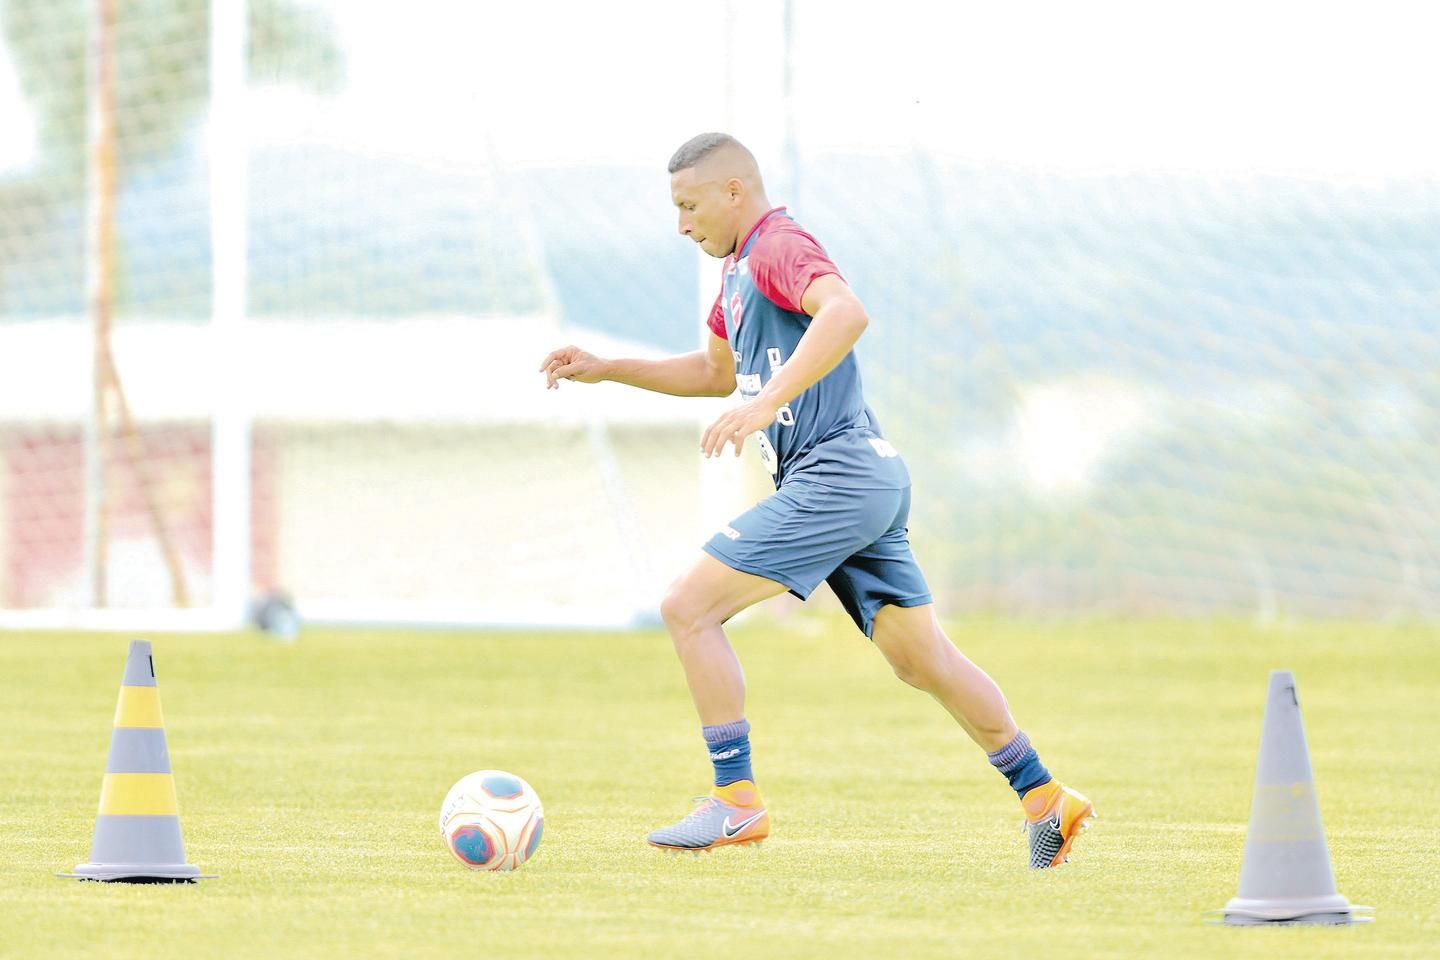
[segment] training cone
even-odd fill
[[[204,878],[197,867],[185,863],[174,780],[170,764],[149,640],[131,641],[114,721],[111,745],[102,786],[91,854],[91,862],[77,865],[73,873],[60,876],[96,881],[147,882],[186,882]]]
[[[1260,746],[1255,787],[1238,893],[1222,910],[1226,925],[1314,924],[1346,924],[1370,920],[1355,914],[1371,908],[1351,905],[1336,889],[1317,799],[1293,672],[1276,670],[1271,673]]]

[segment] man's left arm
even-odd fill
[[[839,274],[830,273],[815,278],[806,288],[801,301],[802,308],[812,319],[793,353],[752,400],[723,414],[707,430],[702,438],[701,453],[708,457],[720,454],[727,443],[734,443],[736,456],[740,453],[745,437],[773,422],[780,409],[836,367],[852,349],[870,322],[863,305]]]

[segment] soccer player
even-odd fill
[[[769,816],[752,772],[743,672],[722,625],[737,612],[788,590],[803,600],[825,580],[859,628],[875,643],[901,680],[933,696],[981,748],[1019,796],[1027,818],[1030,867],[1049,868],[1065,861],[1075,837],[1093,814],[1092,802],[1050,776],[994,681],[955,647],[940,627],[926,582],[911,552],[906,525],[911,497],[908,470],[863,399],[854,346],[870,322],[865,309],[819,243],[781,209],[770,207],[754,156],[726,133],[705,133],[684,143],[670,159],[671,191],[680,233],[723,262],[723,288],[710,313],[708,348],[663,360],[604,359],[569,345],[553,351],[540,364],[549,389],[564,380],[586,383],[613,381],[672,395],[724,397],[739,389],[743,402],[718,417],[700,439],[701,454],[715,457],[753,437],[777,491],[714,534],[693,566],[673,583],[660,608],[686,676],[714,768],[714,789],[686,818],[648,835],[651,845],[692,851],[760,841],[769,836]]]

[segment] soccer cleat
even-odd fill
[[[698,805],[690,814],[677,823],[652,832],[647,839],[653,846],[676,851],[708,851],[725,845],[742,844],[757,844],[769,835],[769,817],[755,784],[748,780],[740,780],[722,787],[715,787],[708,796],[697,798]]]
[[[1076,837],[1088,824],[1089,819],[1095,816],[1093,804],[1085,797],[1073,789],[1064,786],[1057,780],[1051,780],[1026,792],[1022,802],[1026,812],[1030,868],[1043,869],[1057,866],[1067,861],[1069,852]]]

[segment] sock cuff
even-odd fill
[[[749,735],[751,727],[746,719],[742,719],[729,723],[702,727],[702,734],[706,743],[710,745],[722,743]]]
[[[1034,752],[1028,736],[1021,730],[1010,743],[998,751],[988,754],[989,762],[1003,773],[1008,773],[1023,764]]]

